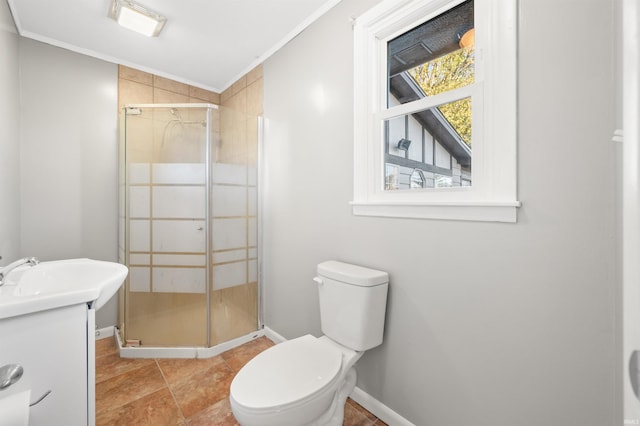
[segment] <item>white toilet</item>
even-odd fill
[[[356,385],[356,374],[354,365],[364,352],[382,343],[388,284],[388,273],[335,261],[328,261],[317,265],[318,276],[313,280],[318,284],[322,331],[325,335],[319,338],[307,335],[276,345],[259,354],[241,369],[231,383],[230,400],[232,410],[238,422],[244,426],[342,426],[345,401]]]

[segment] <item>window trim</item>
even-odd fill
[[[476,39],[476,84],[438,95],[438,105],[470,94],[474,105],[473,128],[474,141],[472,167],[473,182],[471,187],[438,188],[384,191],[384,145],[381,141],[380,123],[387,119],[432,106],[433,99],[426,98],[391,108],[386,106],[386,47],[389,40],[454,7],[464,0],[386,0],[374,7],[354,21],[354,199],[351,203],[354,215],[412,218],[516,222],[519,203],[517,199],[516,117],[517,29],[517,0],[474,0]]]

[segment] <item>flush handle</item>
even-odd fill
[[[319,277],[314,277],[313,280],[318,286],[320,286],[324,284],[323,280]]]

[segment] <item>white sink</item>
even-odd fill
[[[102,306],[115,294],[126,278],[128,271],[127,267],[119,263],[100,261],[89,259],[72,259],[48,262],[42,262],[32,267],[26,265],[16,269],[8,275],[5,285],[0,287],[0,319],[79,303],[92,303],[93,308],[98,309]]]

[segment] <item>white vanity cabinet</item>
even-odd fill
[[[93,426],[95,422],[95,311],[105,304],[121,286],[129,270],[121,264],[84,258],[32,263],[29,257],[16,262],[25,264],[14,269],[1,268],[4,274],[11,274],[0,288],[0,368],[6,365],[19,364],[25,370],[22,378],[0,392],[0,399],[14,410],[13,401],[4,398],[27,390],[31,390],[31,401],[35,402],[48,391],[52,392],[29,410],[29,426]]]
[[[51,393],[30,409],[29,426],[60,425],[94,425],[95,365],[94,357],[95,349],[95,311],[89,308],[86,302],[71,305],[0,319],[0,367],[9,364],[19,364],[24,368],[24,374],[17,382],[0,392],[0,398],[31,389],[31,401],[34,402],[50,389]]]

